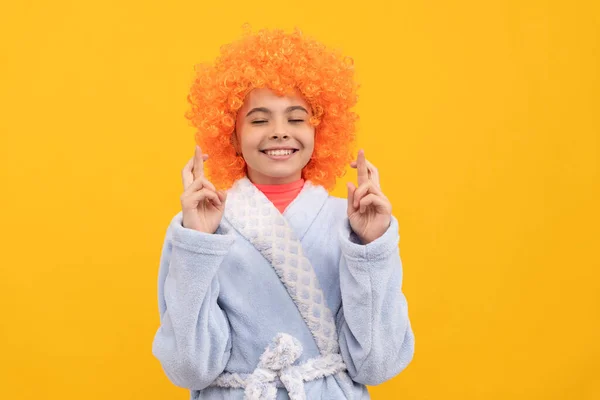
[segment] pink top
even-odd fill
[[[304,185],[304,179],[300,179],[300,180],[286,184],[273,185],[263,184],[254,184],[276,207],[282,214],[286,208],[296,197],[302,189]]]

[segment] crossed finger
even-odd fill
[[[376,186],[374,182],[370,181],[362,184],[355,190],[353,198],[353,204],[354,208],[358,208],[361,204],[361,201],[364,197],[372,194],[383,199],[387,199],[383,193],[380,188]]]
[[[199,146],[196,146],[195,153],[185,166],[182,171],[182,182],[185,190],[193,183],[196,178],[204,176],[204,167],[203,163],[209,158],[208,154],[203,154]]]
[[[210,191],[217,192],[217,191],[214,185],[205,177],[200,177],[196,179],[192,182],[192,183],[184,192],[184,194],[193,193],[205,188],[209,189]]]
[[[380,188],[380,183],[378,169],[364,157],[364,150],[360,150],[356,161],[352,161],[349,165],[353,168],[356,168],[359,174],[359,180],[358,184],[361,185],[361,178],[364,178],[365,175],[364,170],[366,169],[367,173],[366,174],[367,178],[373,182],[376,187]]]

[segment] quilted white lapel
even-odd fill
[[[304,255],[301,243],[285,218],[269,200],[246,177],[237,181],[229,191],[225,211],[225,217],[238,232],[248,240],[263,256],[271,264],[293,300],[310,330],[322,355],[339,352],[339,347],[335,325],[332,313],[328,307],[322,290],[310,260]],[[308,181],[302,191],[310,190],[314,187]]]

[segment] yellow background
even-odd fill
[[[193,129],[183,117],[194,64],[216,57],[220,45],[240,37],[242,24],[291,30],[294,26],[353,57],[360,83],[360,145],[381,172],[383,187],[400,222],[404,285],[416,340],[415,359],[403,373],[379,387],[369,387],[373,399],[600,399],[600,230],[598,161],[600,145],[600,13],[598,3],[554,1],[370,1],[352,5],[347,2],[307,1],[184,2],[114,1],[13,1],[1,7],[0,133],[2,252],[0,283],[0,399],[187,399],[188,391],[172,386],[151,354],[151,343],[158,324],[156,285],[160,249],[169,219],[179,211],[180,171],[193,152]],[[333,193],[345,197],[343,180]],[[350,169],[346,179],[357,178]]]

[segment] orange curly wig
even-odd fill
[[[187,99],[192,106],[184,115],[197,130],[195,137],[196,142],[210,157],[206,163],[206,170],[213,184],[220,189],[228,188],[246,174],[246,165],[242,155],[237,155],[231,140],[234,132],[237,112],[242,106],[246,96],[252,89],[267,87],[278,95],[284,95],[298,89],[312,109],[311,125],[315,126],[315,148],[311,159],[302,172],[303,178],[331,190],[335,185],[336,179],[344,174],[345,168],[354,159],[351,153],[355,138],[355,124],[359,116],[350,109],[356,104],[358,84],[354,80],[353,60],[327,48],[315,40],[307,37],[298,29],[288,34],[281,30],[271,30],[263,29],[253,34],[245,24],[243,37],[235,42],[221,46],[220,54],[213,65],[199,64],[195,66],[196,75]]]

